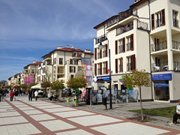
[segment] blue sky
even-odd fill
[[[41,57],[54,49],[59,46],[71,45],[78,48],[83,49],[89,48],[89,49],[93,50],[93,39],[95,36],[95,30],[92,28],[106,19],[114,15],[123,10],[128,9],[131,4],[133,4],[134,0],[0,0],[0,80],[6,80],[10,77],[22,71],[24,66],[33,62],[34,61],[42,61]]]

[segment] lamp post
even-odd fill
[[[110,99],[110,109],[112,109],[112,93],[111,80],[112,82],[111,73],[111,52],[110,48],[108,48],[108,52],[109,62],[109,81],[110,85],[109,89]],[[100,42],[99,47],[99,49],[102,49],[103,47],[102,42]],[[108,43],[109,43],[109,42],[108,41]]]

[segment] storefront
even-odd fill
[[[170,99],[170,88],[169,83],[172,79],[172,75],[171,73],[167,73],[165,74],[152,74],[152,79],[154,86],[153,84],[154,88],[154,96],[155,100],[169,101]]]

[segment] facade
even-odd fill
[[[36,83],[36,76],[38,69],[38,68],[41,63],[42,62],[34,62],[30,64],[28,64],[28,65],[24,67],[24,71],[22,73],[22,78],[23,76],[22,81],[23,83],[21,84],[27,84],[28,85]]]
[[[43,62],[43,63],[47,63],[45,65],[46,71],[46,75],[45,75],[47,78],[47,73],[51,82],[58,80],[62,80],[66,83],[69,79],[74,77],[77,75],[82,75],[82,74],[86,75],[84,64],[83,65],[84,61],[89,61],[89,64],[87,65],[91,66],[91,70],[92,68],[93,55],[94,54],[87,50],[83,51],[81,49],[70,47],[59,47],[47,54],[42,57],[44,59]],[[92,79],[92,70],[91,71],[91,81]]]
[[[136,0],[129,8],[128,10],[119,13],[113,16],[101,23],[94,27],[97,33],[94,42],[94,52],[95,57],[94,66],[94,71],[97,82],[94,89],[98,89],[101,85],[108,87],[110,79],[109,76],[110,73],[109,68],[109,62],[111,67],[111,88],[120,90],[123,84],[122,80],[122,76],[127,73],[131,73],[132,70],[145,70],[148,74],[152,76],[152,87],[147,87],[142,89],[142,95],[144,100],[155,100],[170,101],[177,100],[180,96],[179,86],[178,82],[180,81],[180,74],[179,70],[180,64],[180,22],[179,24],[180,16],[180,0]],[[103,48],[99,48],[100,44],[102,44]],[[161,5],[161,8],[158,6]]]
[[[21,83],[21,73],[17,73],[19,74],[15,74],[14,76],[8,78],[8,85],[15,86],[19,86]]]

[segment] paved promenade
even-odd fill
[[[111,135],[170,135],[180,135],[180,130],[172,129],[158,126],[147,123],[141,123],[130,120],[120,116],[121,117],[114,116],[110,114],[111,110],[107,110],[110,112],[108,114],[104,114],[90,110],[85,110],[81,107],[75,108],[41,100],[29,102],[26,97],[17,97],[20,100],[11,102],[7,98],[5,102],[0,102],[0,135],[60,135],[106,135],[104,134]]]

